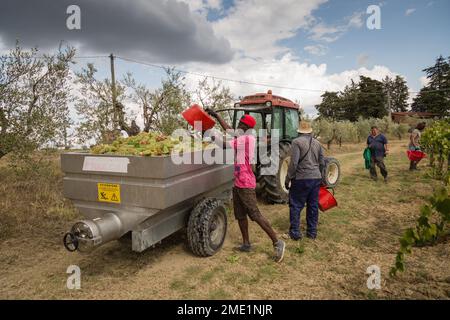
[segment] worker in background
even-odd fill
[[[307,223],[306,236],[311,239],[316,239],[317,235],[317,228],[319,216],[319,192],[322,180],[322,173],[325,165],[323,152],[323,148],[318,140],[311,135],[313,131],[310,123],[305,121],[301,121],[298,128],[299,137],[293,140],[291,147],[292,153],[287,175],[285,179],[285,186],[289,191],[290,227],[288,236],[295,241],[300,240],[302,236],[300,229],[300,214],[306,203],[306,221]]]
[[[421,134],[423,130],[424,130],[426,126],[426,122],[422,122],[418,124],[417,124],[416,128],[411,132],[410,137],[409,150],[414,151],[421,151],[420,142]],[[410,160],[410,166],[409,171],[418,170],[417,166],[420,161],[421,160],[414,161]]]
[[[253,129],[256,125],[256,121],[251,115],[244,115],[240,120],[237,129],[241,130],[245,133],[234,138],[228,142],[215,140],[215,143],[224,148],[233,148],[235,153],[234,170],[233,204],[235,217],[238,221],[243,240],[242,244],[237,250],[244,252],[250,252],[252,248],[249,236],[248,223],[248,217],[259,225],[266,233],[272,241],[274,249],[274,261],[281,262],[284,256],[285,248],[285,242],[277,237],[275,232],[267,219],[263,216],[258,208],[255,187],[256,189],[256,178],[252,170],[251,164],[255,153],[256,141],[256,137],[251,134],[247,134],[249,129]],[[209,109],[205,109],[211,116],[217,119],[219,123],[224,130],[233,129],[223,119],[220,115]]]
[[[388,141],[386,137],[382,134],[380,132],[377,126],[372,126],[370,135],[369,135],[367,140],[367,144],[370,149],[371,153],[371,161],[370,172],[371,178],[375,181],[377,181],[377,175],[376,166],[378,166],[386,184],[388,181],[388,173],[384,162],[384,158],[389,154],[388,145]]]

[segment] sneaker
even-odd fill
[[[285,242],[282,240],[278,240],[274,245],[275,254],[274,258],[275,262],[279,263],[280,262],[283,260],[285,251]]]
[[[250,244],[242,244],[242,245],[235,248],[236,251],[245,252],[250,252],[252,248]]]

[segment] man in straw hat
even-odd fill
[[[291,147],[292,151],[291,158],[285,182],[285,186],[289,191],[290,222],[289,237],[294,240],[300,240],[302,236],[300,229],[300,214],[305,205],[307,206],[306,216],[307,226],[307,238],[316,239],[317,234],[319,198],[319,191],[322,180],[322,170],[325,165],[323,152],[323,148],[319,142],[312,135],[313,130],[310,123],[305,121],[300,121],[298,131],[299,137],[293,140]]]

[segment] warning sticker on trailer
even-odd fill
[[[121,203],[120,192],[120,185],[118,184],[102,183],[98,183],[98,201],[103,202],[117,203]]]

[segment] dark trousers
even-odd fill
[[[372,178],[377,178],[377,175],[376,166],[378,166],[380,170],[382,176],[386,178],[388,174],[386,167],[384,163],[384,159],[382,158],[376,157],[378,158],[372,157],[371,161],[370,174]]]
[[[307,206],[306,216],[307,226],[307,236],[314,238],[317,236],[317,229],[319,212],[318,211],[319,191],[321,183],[321,179],[307,179],[303,180],[292,180],[289,192],[290,222],[290,227],[289,234],[291,238],[298,239],[302,237],[300,229],[300,214],[305,205]]]

